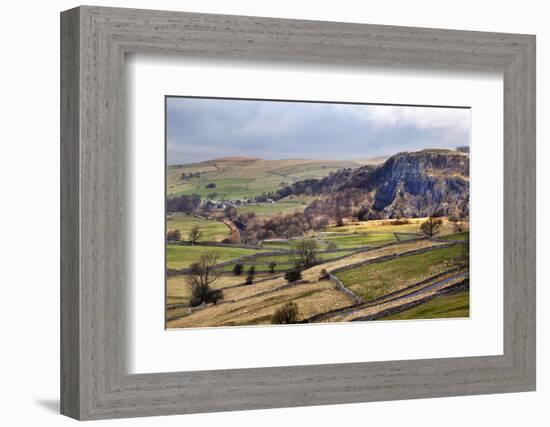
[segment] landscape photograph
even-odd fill
[[[470,108],[448,107],[166,96],[165,257],[165,324],[167,329],[214,327],[263,326],[341,322],[468,318],[470,314],[469,269],[469,213]]]

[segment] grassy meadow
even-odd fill
[[[218,263],[254,254],[263,252],[262,250],[242,248],[240,247],[215,247],[199,245],[192,246],[171,244],[166,244],[166,263],[168,269],[176,269],[174,270],[189,268],[192,264],[198,262],[201,256],[205,254],[216,254]]]
[[[202,234],[201,240],[219,242],[230,235],[230,228],[222,222],[212,219],[202,218],[185,214],[172,214],[166,218],[167,231],[179,230],[185,240],[186,238],[193,227],[198,227]]]
[[[454,318],[467,318],[470,314],[469,306],[470,302],[470,298],[469,291],[463,291],[455,294],[446,294],[434,297],[428,301],[417,306],[401,312],[380,318],[380,320],[404,320],[427,319]]]
[[[285,185],[301,179],[319,178],[345,167],[358,167],[356,163],[348,161],[327,161],[294,159],[282,160],[269,160],[241,158],[230,158],[226,159],[218,159],[195,164],[168,166],[167,171],[167,196],[197,194],[204,198],[216,192],[218,199],[241,199],[276,190]],[[193,174],[191,178],[181,180],[182,174]],[[213,183],[214,187],[208,188],[209,184]]]
[[[327,231],[338,233],[372,232],[389,233],[410,233],[417,234],[421,233],[421,224],[427,220],[427,217],[421,218],[412,218],[406,219],[407,223],[405,224],[398,224],[403,220],[386,219],[388,220],[356,221],[351,221],[342,226],[335,226],[327,227]],[[453,224],[449,222],[448,218],[442,218],[442,227],[440,231],[440,235],[454,234]]]
[[[346,287],[367,301],[375,299],[396,291],[457,267],[459,258],[463,250],[461,246],[457,245],[444,248],[435,249],[419,254],[407,255],[391,260],[359,267],[341,272],[335,274]]]
[[[258,218],[267,219],[280,214],[286,214],[294,212],[303,212],[307,205],[306,203],[300,202],[291,202],[293,201],[285,202],[281,201],[276,203],[253,203],[239,206],[236,208],[239,215],[249,213],[254,213]]]

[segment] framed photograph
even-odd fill
[[[79,419],[98,419],[526,391],[535,390],[535,36],[94,7],[84,6],[61,13],[61,158],[62,164],[61,413]]]
[[[350,321],[446,318],[469,318],[469,158],[470,108],[379,105],[299,101],[182,97],[166,96],[166,327],[170,329],[197,327],[301,324]]]

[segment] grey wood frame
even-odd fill
[[[61,13],[61,374],[61,413],[79,419],[93,419],[300,406],[535,390],[535,36],[523,35],[217,15],[83,6]],[[323,64],[412,66],[456,70],[486,70],[503,72],[504,80],[504,355],[494,356],[189,372],[128,375],[125,369],[125,206],[124,54],[136,52],[177,54],[186,56],[286,61]]]

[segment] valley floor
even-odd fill
[[[166,328],[177,328],[256,325],[270,324],[274,311],[291,301],[298,307],[298,323],[307,323],[372,320],[423,319],[438,317],[469,317],[468,267],[462,256],[469,233],[453,233],[449,224],[445,222],[440,238],[425,239],[418,234],[421,220],[402,225],[373,221],[347,224],[343,227],[331,227],[307,238],[317,241],[317,264],[302,271],[302,279],[289,284],[284,277],[284,272],[292,268],[292,254],[299,239],[280,239],[262,242],[258,245],[228,244],[219,243],[232,229],[220,222],[183,216],[168,218],[168,229],[176,221],[180,228],[199,221],[208,234],[208,241],[191,245],[186,242],[173,242],[167,246],[167,267]],[[222,291],[223,298],[215,304],[206,304],[196,307],[189,306],[191,294],[187,280],[188,268],[205,252],[216,253],[219,270],[223,273],[211,286]],[[256,273],[252,284],[245,284],[246,271],[253,265]],[[237,262],[245,266],[243,275],[235,275],[231,272]]]

